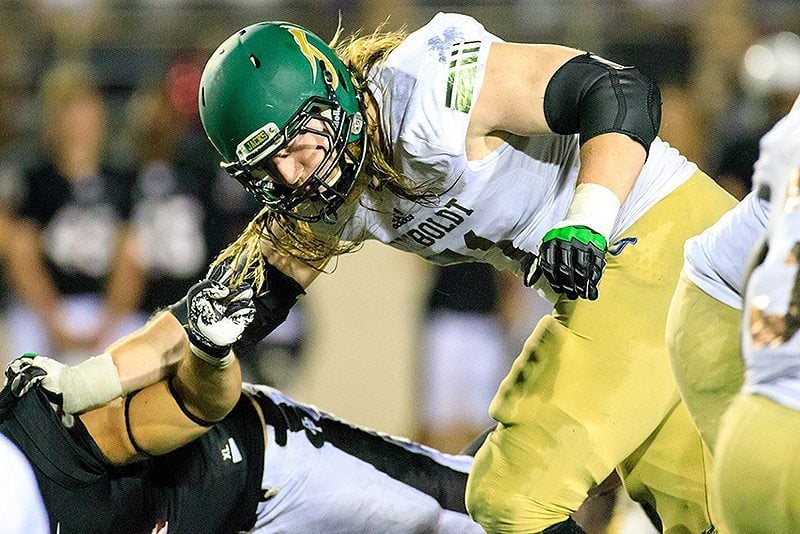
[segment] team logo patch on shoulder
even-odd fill
[[[468,114],[471,107],[474,88],[474,82],[478,65],[477,61],[481,45],[480,41],[465,41],[454,43],[451,47],[448,68],[448,75],[445,104],[448,108]]]
[[[445,63],[447,59],[447,54],[453,44],[453,43],[464,40],[463,33],[454,25],[443,30],[441,34],[432,37],[426,42],[429,49],[436,52],[440,63]]]

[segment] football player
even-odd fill
[[[483,261],[515,273],[550,296],[556,308],[539,322],[492,402],[490,413],[499,423],[476,455],[466,496],[471,515],[491,532],[574,532],[578,528],[568,517],[585,500],[588,490],[618,469],[633,497],[657,508],[667,530],[703,531],[711,526],[706,498],[703,450],[676,388],[664,343],[666,311],[681,268],[683,242],[713,223],[736,202],[695,165],[657,137],[661,104],[658,89],[640,71],[567,46],[505,43],[469,16],[441,13],[414,33],[377,33],[340,42],[335,50],[303,26],[282,22],[264,22],[241,29],[220,45],[206,64],[198,99],[203,127],[232,175],[265,206],[226,255],[245,255],[256,271],[282,271],[306,289],[330,259],[371,238],[438,263]]]
[[[770,223],[770,213],[779,211],[785,200],[787,179],[796,169],[796,159],[789,146],[800,134],[800,110],[796,102],[793,109],[760,140],[760,155],[753,174],[753,191],[709,229],[687,241],[685,248],[685,264],[668,314],[667,339],[674,372],[683,398],[706,444],[712,452],[716,447],[720,421],[734,397],[741,389],[745,373],[741,353],[740,330],[745,278],[748,266],[762,261],[765,249],[763,245]]]
[[[268,387],[241,384],[240,374],[219,371],[237,367],[231,348],[255,319],[255,330],[249,329],[244,342],[257,342],[269,317],[269,310],[280,297],[273,292],[261,293],[251,300],[252,290],[245,284],[227,290],[219,268],[189,291],[186,297],[153,319],[146,327],[111,346],[107,353],[72,368],[33,354],[13,361],[6,370],[7,384],[0,394],[0,432],[16,443],[31,460],[54,531],[59,532],[386,532],[478,533],[484,530],[465,513],[464,494],[471,457],[446,455],[411,442],[355,427],[306,405],[299,404]],[[187,388],[185,367],[194,365],[200,389]],[[235,386],[237,394],[230,403],[228,393]],[[115,383],[115,388],[96,384]]]
[[[794,477],[793,458],[784,452],[793,449],[793,423],[798,405],[796,357],[797,286],[798,220],[797,172],[800,167],[800,98],[789,113],[761,139],[753,180],[753,191],[719,222],[686,244],[686,264],[669,313],[670,352],[683,397],[715,459],[714,480],[726,525],[731,532],[791,532],[796,521],[797,501],[784,482]],[[747,271],[757,265],[747,281]]]
[[[766,245],[757,246],[753,261],[757,264],[747,281],[741,321],[742,359],[727,352],[715,357],[721,362],[736,361],[718,370],[727,373],[730,386],[744,382],[737,396],[725,391],[723,406],[714,406],[715,411],[728,407],[717,428],[711,427],[716,434],[714,479],[721,511],[727,531],[735,533],[795,532],[800,516],[800,499],[794,489],[800,480],[800,473],[794,451],[798,450],[800,430],[800,339],[797,333],[800,328],[800,185],[800,98],[789,113],[760,140],[760,155],[755,167],[754,184],[770,202]]]

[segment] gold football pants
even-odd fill
[[[546,316],[538,323],[494,398],[489,412],[499,422],[477,454],[467,486],[467,506],[473,516],[489,532],[536,532],[563,521],[584,502],[588,490],[617,468],[632,498],[654,505],[664,522],[664,533],[701,532],[709,526],[704,449],[678,394],[664,341],[667,310],[683,263],[683,242],[701,232],[735,204],[735,200],[700,171],[682,185],[663,199],[621,235],[637,238],[617,255],[609,254],[596,301],[558,299],[552,316]]]
[[[713,454],[716,444],[718,430],[722,416],[742,386],[744,374],[744,367],[740,351],[741,311],[731,307],[713,298],[701,290],[682,272],[669,310],[667,325],[667,343],[674,374],[682,397],[705,443]]]
[[[800,413],[761,395],[740,394],[734,400],[722,420],[715,457],[714,483],[724,524],[721,532],[737,534],[761,534],[796,533],[800,527]]]

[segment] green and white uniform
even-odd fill
[[[534,532],[565,520],[584,500],[588,490],[618,466],[632,495],[657,507],[666,527],[699,532],[709,527],[702,447],[675,387],[664,341],[666,312],[681,269],[683,241],[714,223],[735,201],[668,144],[657,138],[651,145],[646,165],[619,213],[611,235],[607,265],[597,301],[570,301],[540,287],[555,303],[555,312],[541,320],[495,397],[489,412],[500,424],[477,455],[466,497],[470,511],[488,530]],[[371,74],[371,84],[395,160],[391,163],[417,184],[429,184],[442,193],[432,205],[404,200],[386,189],[366,191],[358,200],[338,210],[344,239],[372,238],[440,264],[479,260],[520,274],[545,233],[565,217],[575,189],[579,166],[579,143],[576,135],[509,136],[505,143],[479,161],[467,161],[465,146],[467,127],[482,85],[490,44],[500,41],[470,17],[440,13],[427,25],[407,37]],[[318,232],[331,231],[331,225],[314,224]]]
[[[343,237],[351,240],[365,233],[367,237],[416,254],[439,265],[471,260],[487,262],[497,267],[521,274],[524,255],[536,251],[543,236],[565,217],[575,189],[579,166],[578,136],[545,135],[532,137],[510,137],[508,141],[479,161],[467,161],[465,143],[471,112],[480,92],[490,45],[501,40],[472,18],[455,14],[439,14],[427,25],[408,36],[372,74],[370,87],[381,110],[382,124],[395,154],[395,166],[417,185],[430,183],[438,190],[444,190],[434,207],[395,197],[389,190],[367,190],[358,203],[350,206],[347,216],[340,210],[340,219],[347,222]],[[688,179],[698,168],[659,138],[651,145],[647,163],[620,211],[610,237],[610,247],[646,211]],[[314,226],[319,232],[331,231],[328,224]]]

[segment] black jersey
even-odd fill
[[[0,424],[0,431],[15,443],[27,455],[33,466],[53,530],[62,534],[81,533],[220,533],[248,530],[254,524],[264,460],[264,442],[260,420],[251,402],[244,395],[226,419],[209,430],[206,435],[171,453],[123,467],[110,467],[78,418],[72,428],[66,429],[42,392],[36,388],[21,398],[7,417]]]
[[[104,169],[79,181],[72,181],[62,175],[52,163],[44,163],[28,170],[24,175],[21,198],[15,215],[35,222],[42,230],[42,252],[46,267],[58,291],[63,295],[98,292],[102,290],[112,266],[122,229],[127,222],[130,210],[130,176]]]

